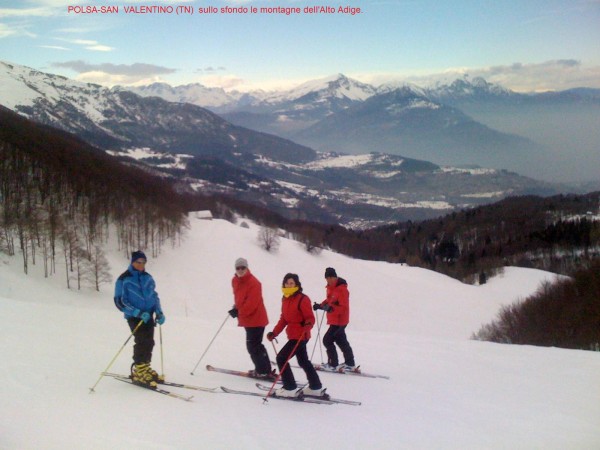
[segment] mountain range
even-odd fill
[[[424,88],[406,84],[371,86],[339,74],[332,77],[316,80],[287,91],[266,93],[262,91],[245,93],[231,92],[215,103],[215,95],[203,96],[194,95],[202,85],[192,84],[171,88],[172,98],[197,104],[208,108],[235,124],[284,137],[319,150],[352,153],[382,152],[429,160],[437,164],[474,164],[517,171],[522,174],[549,181],[578,182],[600,179],[600,152],[597,144],[600,140],[600,89],[582,88],[556,92],[520,93],[487,82],[481,77],[470,79],[466,76],[449,84],[438,84]],[[142,95],[164,96],[164,85],[156,84],[140,88],[129,88]]]
[[[364,149],[421,158],[441,164],[457,165],[469,163],[489,167],[516,170],[529,166],[531,162],[543,159],[543,150],[530,140],[513,135],[496,131],[475,121],[456,108],[434,101],[408,87],[373,96],[357,105],[327,117],[297,134],[296,141],[320,150],[347,151],[351,153],[357,153]]]
[[[154,96],[144,97],[121,88],[109,89],[96,85],[82,83],[14,64],[0,62],[0,104],[32,120],[64,130],[126,161],[142,165],[177,179],[179,190],[204,193],[219,192],[260,204],[287,216],[360,227],[400,220],[434,217],[445,212],[498,200],[508,195],[529,194],[551,195],[567,188],[534,180],[505,170],[470,167],[443,166],[423,159],[378,151],[379,146],[373,145],[360,155],[319,151],[285,138],[233,124],[206,108],[181,101],[173,102]],[[481,135],[498,140],[506,139],[505,153],[517,153],[512,147],[526,140],[496,132],[471,120],[457,109],[428,99],[416,88],[381,87],[380,91],[340,75],[323,82],[308,83],[288,93],[263,93],[261,98],[246,95],[245,100],[256,111],[283,108],[297,112],[289,122],[315,121],[310,127],[317,131],[321,123],[336,123],[336,117],[354,121],[356,127],[374,127],[373,138],[387,134],[384,124],[396,122],[389,133],[409,135],[417,142],[419,133],[450,141]],[[412,127],[403,128],[403,115],[420,119]],[[353,135],[350,127],[345,134]]]
[[[281,138],[250,130],[232,124],[206,109],[189,103],[174,103],[155,97],[142,97],[131,92],[119,90],[112,90],[96,85],[76,82],[57,75],[48,74],[24,67],[0,62],[0,103],[4,106],[43,124],[51,125],[77,135],[92,144],[104,149],[121,150],[132,148],[148,147],[157,151],[187,153],[193,155],[201,155],[237,152],[263,155],[291,162],[311,161],[315,156],[315,151]]]

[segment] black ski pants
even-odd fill
[[[319,377],[313,365],[308,357],[306,346],[308,341],[304,340],[298,344],[297,340],[289,340],[278,353],[277,358],[277,363],[280,370],[288,359],[295,355],[298,363],[305,372],[311,389],[321,389],[322,385]],[[283,381],[283,387],[287,390],[292,390],[298,388],[292,371],[288,362],[285,368],[281,373],[281,377]],[[299,345],[296,349],[295,353],[292,353],[297,344]]]
[[[335,367],[339,365],[338,355],[335,345],[336,343],[339,347],[343,354],[345,364],[353,366],[355,365],[353,351],[348,341],[345,331],[346,326],[331,325],[323,337],[323,345],[325,346],[328,358],[328,364]]]
[[[256,373],[261,374],[268,374],[271,370],[271,364],[266,349],[262,343],[264,334],[264,327],[246,327],[246,346],[255,368]]]
[[[152,319],[145,323],[142,324],[135,333],[134,337],[133,356],[133,360],[135,364],[147,363],[151,363],[153,348],[155,344],[154,337],[154,330],[155,324]],[[128,324],[132,332],[133,332],[141,320],[138,318],[128,318]]]

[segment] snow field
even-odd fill
[[[248,258],[252,272],[261,280],[272,329],[278,318],[281,280],[287,271],[299,273],[306,294],[315,302],[324,299],[324,267],[332,266],[348,281],[351,294],[351,323],[346,332],[364,371],[389,375],[391,380],[361,378],[320,372],[321,380],[333,396],[363,401],[362,406],[301,404],[271,400],[265,405],[260,398],[168,388],[195,397],[188,403],[142,390],[104,377],[91,395],[89,389],[129,336],[126,323],[112,303],[113,286],[104,285],[102,292],[65,290],[64,273],[45,280],[37,268],[28,276],[23,275],[18,259],[0,255],[0,352],[3,362],[0,373],[0,449],[200,449],[321,449],[594,449],[600,444],[600,412],[600,353],[547,348],[502,345],[468,340],[471,334],[494,317],[500,306],[532,293],[542,280],[552,279],[554,275],[536,270],[510,268],[484,286],[468,286],[431,271],[403,266],[356,260],[326,251],[317,256],[306,253],[298,243],[282,239],[280,250],[270,255],[256,244],[257,226],[247,229],[219,220],[207,221],[191,220],[191,227],[180,247],[165,247],[161,257],[149,261],[148,270],[155,278],[167,320],[162,329],[165,374],[173,381],[210,387],[221,386],[254,391],[255,380],[204,371],[205,364],[244,370],[251,368],[243,330],[229,317],[193,376],[190,372],[226,317],[232,302],[230,282],[236,257]],[[129,262],[111,246],[106,247],[115,279]],[[116,360],[110,371],[127,373],[131,359],[131,341]],[[159,329],[152,365],[160,371]],[[300,369],[294,369],[297,381],[306,380]],[[317,332],[315,328],[308,349],[312,352]],[[274,359],[273,346],[265,340],[267,350]],[[312,361],[321,362],[319,346]],[[280,335],[279,348],[286,342]]]

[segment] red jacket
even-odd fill
[[[288,298],[282,297],[282,310],[280,318],[273,330],[274,337],[278,336],[285,327],[288,339],[293,340],[297,340],[301,338],[304,331],[303,340],[308,341],[311,336],[310,331],[315,322],[315,317],[312,308],[312,304],[310,298],[304,294],[298,292]]]
[[[243,277],[233,276],[232,283],[235,305],[238,311],[238,326],[245,327],[265,327],[268,323],[268,318],[262,295],[262,285],[254,275],[248,269],[246,274]]]
[[[321,304],[322,306],[326,304],[332,307],[332,311],[327,312],[327,323],[330,325],[334,325],[343,326],[348,325],[350,316],[349,297],[349,293],[346,281],[342,278],[339,278],[335,286],[326,285],[327,297]]]

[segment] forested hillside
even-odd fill
[[[66,278],[68,286],[76,282],[78,288],[85,280],[97,286],[106,280],[105,263],[101,245],[107,238],[111,225],[115,225],[120,248],[126,253],[133,249],[144,248],[156,255],[160,250],[162,243],[177,236],[184,221],[183,206],[168,182],[134,167],[125,166],[103,152],[68,134],[49,127],[38,125],[0,106],[0,248],[10,255],[21,254],[25,273],[30,263],[36,264],[41,260],[47,277],[52,274],[57,263],[65,263],[73,279]]]
[[[586,266],[600,254],[600,191],[584,195],[561,195],[549,197],[526,196],[509,198],[496,203],[454,213],[431,220],[415,222],[409,221],[362,231],[354,231],[342,227],[285,219],[265,209],[236,201],[226,197],[195,197],[189,201],[193,208],[212,208],[219,217],[233,218],[232,211],[237,211],[267,226],[283,228],[306,245],[307,251],[325,247],[358,258],[403,263],[435,270],[467,282],[482,282],[506,265],[536,268],[569,275],[573,270]]]
[[[554,283],[544,283],[536,293],[519,302],[502,307],[495,321],[482,327],[473,337],[476,339],[502,343],[532,345],[600,351],[600,261],[595,261],[590,267],[576,271],[571,278],[559,280]]]
[[[328,225],[284,218],[266,208],[223,195],[181,194],[176,192],[168,179],[158,177],[131,164],[127,165],[65,132],[36,124],[0,107],[0,247],[9,254],[21,253],[25,272],[38,257],[42,260],[47,274],[52,274],[59,257],[68,266],[80,285],[84,273],[97,284],[102,281],[102,258],[100,244],[106,239],[111,223],[115,225],[120,247],[125,253],[140,247],[157,255],[165,240],[177,238],[187,211],[210,209],[214,215],[234,221],[236,216],[248,217],[267,227],[283,229],[290,236],[303,243],[308,252],[328,248],[356,258],[403,263],[435,270],[467,282],[482,282],[506,265],[531,267],[567,274],[598,257],[600,241],[600,193],[546,197],[528,196],[512,197],[493,204],[453,213],[436,219],[417,222],[409,221],[362,231],[351,230],[338,225]],[[295,207],[311,217],[311,206],[300,201]]]
[[[476,273],[482,283],[488,275],[503,266],[510,265],[536,268],[566,274],[587,264],[599,255],[600,247],[600,192],[583,195],[561,195],[544,198],[533,196],[526,196],[509,198],[493,204],[451,214],[438,219],[414,223],[409,222],[370,231],[366,234],[367,238],[377,240],[384,236],[393,236],[393,254],[400,261],[436,270],[466,281]]]

